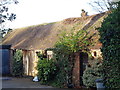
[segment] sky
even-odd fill
[[[19,0],[19,4],[15,5],[12,4],[9,9],[11,13],[12,12],[15,13],[17,16],[17,18],[13,21],[10,23],[8,23],[8,25],[9,27],[15,29],[13,28],[17,28],[26,27],[27,26],[40,24],[53,22],[60,21],[67,18],[76,17],[80,17],[81,15],[81,9],[83,9],[88,12],[88,15],[99,13],[94,10],[93,9],[93,8],[87,3],[91,1],[89,0]]]

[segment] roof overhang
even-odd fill
[[[11,47],[11,45],[0,45],[0,49],[10,49]]]

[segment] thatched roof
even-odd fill
[[[12,49],[19,49],[32,50],[36,50],[49,48],[53,47],[55,43],[58,39],[59,35],[62,31],[69,31],[71,28],[72,27],[76,25],[77,23],[76,30],[78,29],[82,29],[90,31],[90,33],[97,33],[97,37],[96,35],[94,38],[96,41],[96,43],[99,37],[97,30],[94,30],[98,27],[100,27],[101,23],[103,20],[103,19],[106,15],[106,13],[100,13],[102,14],[98,14],[90,16],[74,18],[69,18],[59,22],[45,24],[32,26],[23,28],[21,28],[14,30],[8,34],[7,34],[3,40],[3,45],[12,45]]]

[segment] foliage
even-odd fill
[[[72,71],[71,73],[73,66],[73,62],[70,61],[69,58],[70,60],[70,55],[64,55],[64,52],[63,54],[59,54],[59,56],[57,52],[55,56],[57,57],[55,58],[57,61],[57,73],[56,74],[58,75],[56,75],[54,80],[55,86],[60,87],[64,87],[69,83],[73,83],[71,82],[72,76]]]
[[[52,60],[47,60],[47,58],[42,58],[44,59],[39,58],[38,65],[37,66],[38,72],[38,76],[41,82],[42,84],[43,82],[43,84],[48,82],[53,79],[54,76],[57,68],[56,67],[55,62],[51,59]]]
[[[83,79],[83,83],[85,86],[90,88],[91,87],[96,87],[95,79],[96,80],[97,79],[101,79],[102,77],[102,73],[103,73],[102,69],[101,65],[102,67],[102,63],[98,62],[100,61],[98,60],[93,61],[96,62],[91,66],[86,68],[86,70],[84,72],[82,79]]]
[[[88,36],[88,35],[87,31],[83,30],[81,30],[75,31],[74,29],[69,32],[64,32],[62,33],[60,38],[58,42],[56,43],[55,48],[57,48],[57,50],[58,50],[62,53],[69,54],[80,51],[80,50],[84,52],[88,50],[88,45],[89,47],[92,43],[91,42],[91,36]]]
[[[12,71],[13,76],[22,76],[23,74],[23,62],[22,57],[23,59],[22,52],[21,50],[16,50],[16,51],[13,58],[13,73]]]
[[[103,60],[104,58],[103,62],[104,78],[105,82],[104,82],[106,87],[113,88],[120,88],[120,37],[119,39],[120,35],[120,15],[119,17],[120,13],[120,3],[119,1],[117,5],[117,9],[114,9],[111,14],[109,14],[107,18],[106,18],[102,24],[101,28],[99,28],[100,35],[100,37],[101,35],[100,40],[102,44],[102,46]]]
[[[6,28],[4,23],[8,21],[12,21],[16,18],[16,14],[12,13],[9,12],[9,8],[8,5],[13,3],[17,4],[19,2],[16,0],[1,0],[0,3],[0,25],[1,23],[0,30],[0,37],[3,37],[5,33],[6,35],[7,33],[8,32],[12,30],[10,28]]]
[[[92,45],[91,37],[93,36],[89,36],[87,32],[85,30],[81,30],[75,31],[74,27],[70,30],[72,31],[67,32],[63,32],[60,37],[59,41],[55,44],[55,48],[53,49],[54,53],[54,59],[57,61],[58,71],[54,81],[56,84],[56,86],[60,86],[63,87],[69,85],[67,84],[72,84],[72,71],[74,63],[74,58],[75,54],[73,53],[81,51],[82,52],[88,52],[89,50],[88,46]]]

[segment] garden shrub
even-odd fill
[[[102,67],[102,63],[99,62],[99,60],[94,60],[94,64],[90,65],[92,66],[87,67],[85,71],[84,72],[82,79],[83,79],[83,83],[86,87],[90,88],[91,87],[96,87],[96,85],[95,80],[98,79],[102,79],[102,73],[103,73],[102,69],[101,65]]]
[[[107,88],[120,88],[120,1],[119,1],[116,6],[116,8],[112,11],[113,12],[109,14],[107,18],[105,18],[104,22],[102,24],[101,28],[99,28],[100,36],[101,36],[100,38],[101,44],[102,42],[102,46],[103,62],[103,68],[104,72],[103,75],[104,79],[104,83]]]
[[[44,84],[45,84],[53,79],[55,74],[56,74],[56,67],[55,62],[51,59],[52,60],[47,60],[47,58],[40,59],[39,57],[37,68],[38,70],[38,77],[41,83]]]
[[[16,51],[13,57],[13,70],[12,75],[15,76],[22,76],[23,74],[23,58],[22,51],[20,50],[16,50]]]
[[[57,54],[56,52],[56,59],[54,60],[57,60],[57,71],[56,75],[54,79],[54,83],[53,81],[54,86],[62,88],[63,87],[67,87],[65,86],[69,83],[72,83],[71,78],[72,80],[72,70],[73,64],[74,63],[70,62],[69,57],[71,56],[67,55],[66,55],[58,52]],[[58,56],[58,53],[60,54]]]

